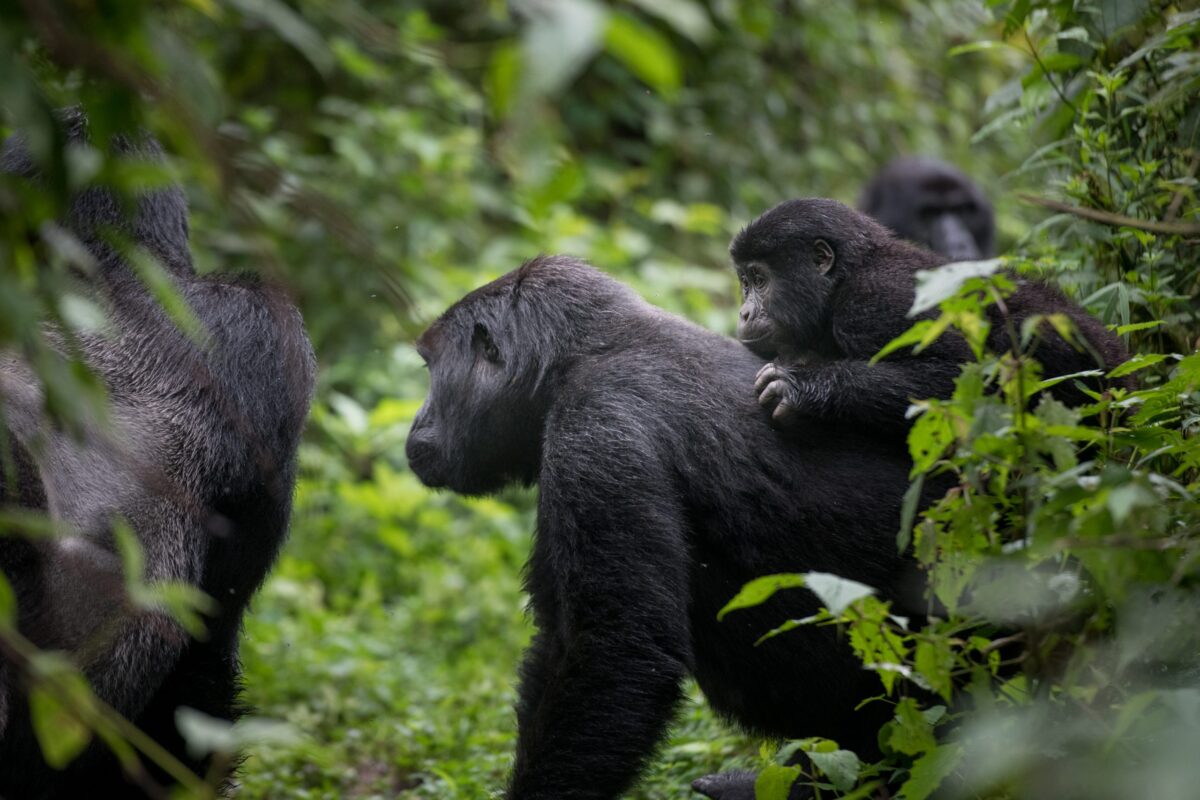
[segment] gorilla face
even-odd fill
[[[493,492],[512,482],[532,483],[536,476],[542,415],[523,364],[529,363],[519,351],[520,343],[511,337],[506,305],[499,302],[500,280],[472,294],[448,311],[418,339],[417,349],[430,371],[430,390],[413,423],[405,448],[410,465],[421,481],[431,487],[447,488],[466,495]]]
[[[994,213],[985,195],[967,176],[944,162],[926,158],[904,158],[889,164],[868,184],[859,202],[859,208],[885,225],[899,236],[929,248],[953,261],[981,259],[994,255]]]

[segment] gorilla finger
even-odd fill
[[[783,397],[782,384],[778,381],[773,381],[759,394],[758,401],[761,407],[769,407],[780,401]]]
[[[795,407],[786,400],[781,400],[775,408],[772,414],[772,420],[777,423],[784,422],[792,418],[795,414]]]
[[[756,376],[755,387],[756,392],[762,392],[763,388],[773,381],[781,379],[786,374],[782,369],[771,363],[762,368]]]

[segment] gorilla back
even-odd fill
[[[43,413],[43,387],[25,362],[0,353],[0,392],[6,430],[17,454],[16,492],[0,501],[47,510],[66,535],[52,540],[11,541],[0,552],[0,565],[18,593],[20,631],[40,647],[66,651],[80,664],[98,696],[203,775],[207,760],[189,756],[175,727],[175,709],[184,705],[225,720],[236,717],[239,673],[237,639],[245,607],[268,571],[288,528],[298,442],[313,386],[315,361],[299,314],[282,293],[251,279],[195,275],[187,243],[189,213],[179,188],[142,193],[130,214],[107,189],[91,188],[75,197],[64,225],[84,244],[95,262],[85,287],[106,311],[110,329],[78,340],[80,357],[101,381],[109,397],[109,425],[91,424],[79,438],[62,433]],[[52,770],[43,761],[31,728],[19,663],[0,661],[0,797],[43,797],[156,794],[164,776],[150,769],[126,776],[108,750],[95,744],[64,771]],[[112,530],[118,519],[127,522],[143,550],[145,582],[175,581],[195,585],[216,601],[203,641],[192,638],[164,611],[133,607],[126,597]],[[135,275],[113,237],[146,250],[156,257],[201,327],[196,339],[180,331]],[[35,179],[37,173],[22,139],[5,142],[0,164],[6,172]],[[148,135],[113,141],[113,151],[121,157],[159,160],[162,151]],[[86,142],[86,119],[70,112],[63,121],[70,143]]]
[[[645,304],[631,290],[576,261],[542,257],[462,298],[419,338],[418,348],[431,370],[430,394],[415,420],[406,446],[412,468],[425,483],[467,493],[490,492],[512,481],[540,484],[537,530],[526,577],[537,634],[524,660],[518,707],[519,740],[510,798],[612,798],[626,791],[666,730],[686,675],[694,674],[715,709],[757,731],[778,736],[825,735],[864,753],[873,750],[881,703],[854,713],[854,705],[880,688],[829,628],[803,628],[754,646],[757,638],[783,620],[812,614],[817,602],[806,590],[783,592],[763,606],[716,620],[717,612],[748,580],[770,573],[815,570],[834,572],[893,593],[904,578],[909,563],[896,553],[895,534],[908,465],[904,452],[848,429],[814,424],[789,442],[774,434],[748,386],[764,362],[741,345]]]

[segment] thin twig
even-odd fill
[[[1200,223],[1171,221],[1143,220],[1100,210],[1075,206],[1058,201],[1027,194],[1018,194],[1019,199],[1029,203],[1115,227],[1129,227],[1166,235],[1200,235]]]

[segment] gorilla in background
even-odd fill
[[[856,704],[880,692],[877,676],[864,670],[835,630],[805,626],[755,646],[757,638],[784,620],[813,614],[819,603],[806,589],[781,592],[764,605],[717,620],[717,612],[750,580],[770,573],[830,571],[876,587],[888,598],[910,579],[911,562],[897,552],[895,537],[909,465],[904,449],[848,426],[799,423],[803,433],[793,440],[777,436],[747,387],[764,362],[741,344],[648,305],[630,289],[575,260],[544,256],[469,294],[446,311],[417,341],[432,376],[429,395],[415,418],[405,449],[412,469],[425,484],[467,494],[492,493],[510,483],[539,484],[537,529],[525,579],[537,633],[523,661],[517,711],[519,735],[509,800],[616,798],[629,789],[667,730],[687,675],[694,675],[715,710],[761,734],[778,737],[826,736],[868,757],[876,751],[875,731],[891,714],[884,703]]]
[[[80,665],[97,695],[203,777],[208,759],[190,756],[176,728],[175,710],[183,705],[228,721],[239,715],[238,633],[246,606],[273,562],[288,528],[298,442],[313,390],[315,359],[300,317],[283,293],[252,278],[196,275],[188,246],[188,208],[178,186],[143,193],[128,206],[103,187],[80,191],[62,223],[86,248],[94,263],[75,277],[107,313],[109,329],[81,337],[77,354],[102,383],[109,398],[109,424],[94,422],[77,438],[54,426],[45,414],[43,386],[19,354],[0,352],[0,397],[7,470],[0,491],[0,505],[46,510],[63,534],[51,539],[0,537],[0,567],[16,591],[20,632],[40,648],[65,651]],[[0,797],[165,796],[166,776],[145,766],[126,774],[109,749],[95,742],[62,772],[46,765],[32,730],[22,662],[9,651],[0,656]],[[181,581],[198,587],[216,602],[203,639],[194,639],[165,611],[133,605],[127,596],[113,532],[117,524],[127,524],[143,549],[145,582]],[[139,246],[157,259],[202,328],[199,339],[180,331],[143,285],[115,240]],[[35,182],[39,177],[24,140],[16,135],[0,149],[0,169]],[[161,148],[146,134],[112,140],[111,150],[124,159],[162,161]],[[78,111],[68,111],[61,120],[71,147],[87,144],[87,121]]]
[[[891,162],[868,183],[857,202],[859,210],[873,217],[900,237],[928,248],[952,261],[977,260],[994,256],[994,212],[986,196],[966,175],[945,162],[926,157],[904,157]]]

